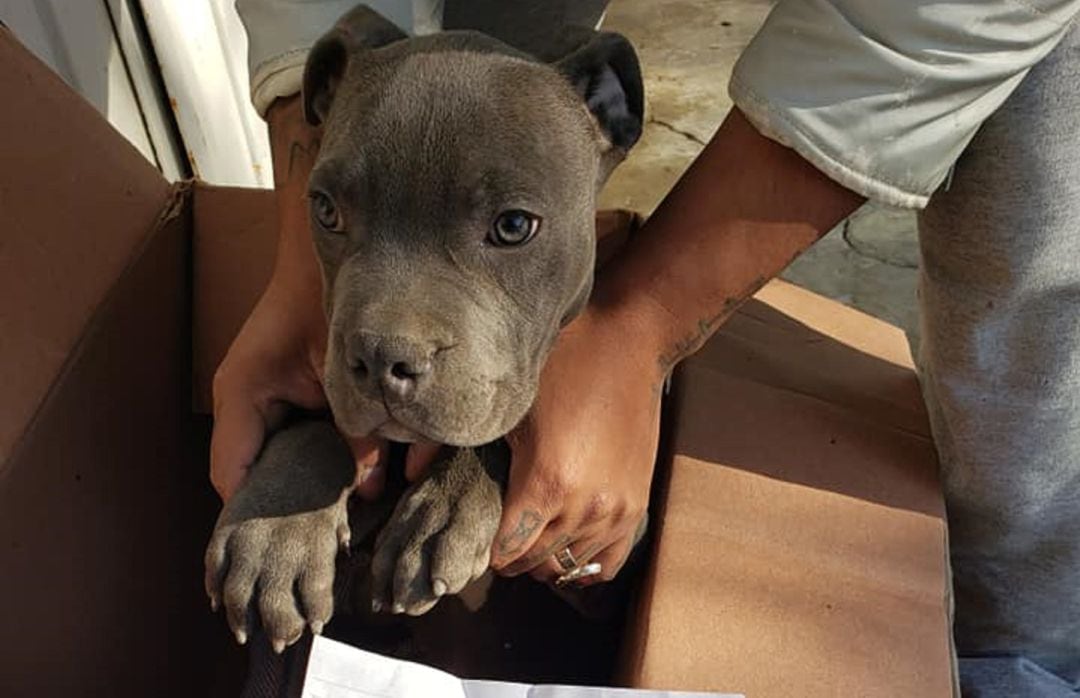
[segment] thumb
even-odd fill
[[[223,502],[227,502],[241,485],[262,446],[266,433],[284,414],[283,406],[269,407],[261,411],[256,404],[247,400],[232,399],[220,401],[216,407],[210,449],[210,480]]]

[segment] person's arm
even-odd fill
[[[786,267],[798,255],[864,203],[864,198],[831,180],[794,151],[764,138],[736,108],[730,113],[713,139],[618,261],[612,263],[598,283],[594,302],[600,312],[615,316],[627,315],[630,322],[642,324],[643,337],[652,344],[658,371],[665,375],[676,363],[695,352],[736,307]]]
[[[301,302],[321,305],[321,277],[316,258],[308,221],[307,185],[320,145],[320,132],[304,120],[301,98],[298,94],[275,100],[266,112],[271,151],[279,226],[277,255],[275,261],[274,278],[293,287]]]
[[[215,426],[211,446],[211,481],[223,500],[227,500],[239,486],[262,445],[267,432],[275,428],[291,404],[313,410],[327,406],[320,382],[327,332],[321,301],[322,283],[309,228],[307,208],[307,181],[319,149],[319,132],[304,121],[299,95],[275,100],[266,111],[274,169],[275,193],[279,227],[276,261],[268,286],[234,341],[213,380]],[[357,440],[350,444],[357,458],[358,476],[364,494],[374,495],[381,487],[378,444],[373,440]]]
[[[493,553],[493,565],[508,575],[529,571],[548,582],[560,574],[552,554],[568,545],[577,559],[601,562],[603,573],[591,581],[612,578],[629,552],[633,534],[646,509],[659,432],[659,401],[663,382],[676,362],[694,352],[745,299],[862,203],[863,198],[837,184],[791,150],[761,136],[735,109],[655,214],[598,279],[588,310],[563,333],[544,371],[539,398],[524,425],[511,438],[516,467],[512,468],[506,511]],[[553,438],[557,435],[587,434],[588,438]]]
[[[272,157],[279,228],[276,260],[271,279],[214,377],[214,428],[211,447],[211,481],[223,499],[229,498],[243,480],[266,435],[280,421],[291,405],[312,409],[325,408],[326,400],[320,383],[327,331],[321,303],[321,278],[311,238],[307,213],[307,181],[319,149],[319,133],[304,120],[299,92],[307,53],[316,40],[356,3],[351,0],[236,0],[235,7],[246,30],[252,104],[268,123]],[[357,461],[360,494],[374,496],[381,489],[382,473],[379,450],[374,440],[363,439],[350,442]],[[408,0],[379,0],[373,3],[380,12],[407,27],[416,10]],[[428,458],[433,446],[410,449],[410,458]]]
[[[611,578],[622,564],[647,501],[659,426],[659,388],[671,367],[702,344],[742,300],[857,206],[861,195],[892,206],[923,207],[980,125],[1066,33],[1080,8],[1080,0],[967,0],[941,8],[927,3],[886,0],[803,0],[778,3],[737,64],[730,91],[737,108],[621,259],[604,270],[587,311],[563,333],[545,367],[535,408],[511,438],[514,454],[504,516],[493,552],[493,565],[508,575],[528,570],[548,581],[560,571],[551,554],[568,546],[578,562],[594,559],[604,565],[602,579]]]

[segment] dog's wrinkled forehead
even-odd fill
[[[594,178],[597,130],[585,106],[561,75],[549,66],[502,54],[449,49],[440,51],[386,52],[349,64],[325,124],[323,151],[331,161],[320,163],[320,169],[331,168],[338,183],[361,182],[385,196],[445,201],[445,193],[426,189],[453,186],[473,189],[478,197],[494,193],[506,198],[529,195],[537,182],[552,198],[560,198],[559,185],[581,187],[579,176],[550,179],[554,171]]]

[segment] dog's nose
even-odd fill
[[[402,399],[410,399],[432,371],[435,346],[399,337],[383,337],[361,332],[353,343],[352,367],[358,379],[382,390],[386,395]]]

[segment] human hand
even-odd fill
[[[287,275],[277,275],[270,283],[235,340],[215,375],[213,385],[215,422],[211,445],[211,481],[224,501],[228,501],[246,476],[249,467],[261,449],[267,434],[279,425],[291,405],[310,410],[325,409],[326,401],[320,380],[327,331],[316,293],[314,297],[289,282]],[[373,498],[382,487],[380,463],[381,444],[376,439],[349,439],[357,464],[357,479],[360,493]]]
[[[553,556],[567,548],[578,563],[600,562],[601,573],[578,582],[583,585],[612,580],[630,553],[639,526],[646,512],[659,437],[660,397],[666,370],[657,360],[658,352],[646,341],[627,341],[644,337],[638,319],[603,310],[594,303],[563,331],[543,370],[537,399],[525,421],[507,437],[514,454],[501,526],[492,551],[492,566],[504,576],[530,572],[536,579],[550,583],[565,572]]]
[[[309,228],[306,193],[308,178],[319,149],[319,132],[304,121],[299,96],[277,100],[267,113],[275,171],[275,189],[279,226],[277,258],[270,282],[218,368],[213,383],[215,424],[211,444],[211,482],[226,502],[238,488],[268,435],[280,423],[291,405],[311,410],[325,409],[327,405],[321,382],[327,330],[321,299],[322,283]],[[357,463],[358,492],[370,498],[380,493],[384,480],[384,446],[379,440],[368,438],[348,439]]]

